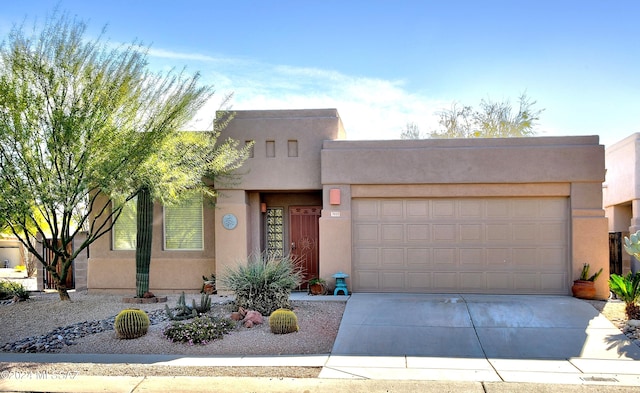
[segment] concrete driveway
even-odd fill
[[[624,358],[640,359],[640,348],[631,342],[603,316],[588,303],[568,296],[463,295],[399,294],[374,294],[358,293],[352,295],[347,305],[331,355],[418,356],[442,357],[483,358],[490,357],[524,359],[566,359],[576,357],[614,359]]]
[[[558,373],[584,380],[585,375],[599,375],[610,372],[634,375],[632,381],[638,383],[640,348],[625,337],[616,327],[589,304],[580,300],[566,296],[465,295],[453,294],[377,294],[355,293],[349,299],[329,361],[321,377],[393,378],[431,378],[426,370],[451,371],[444,378],[482,380],[508,380],[513,373],[522,373],[515,380],[524,381]]]

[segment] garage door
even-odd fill
[[[353,228],[353,290],[363,292],[472,293],[568,294],[568,198],[445,198],[423,199],[379,199],[361,198],[352,200]]]

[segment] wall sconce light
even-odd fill
[[[260,203],[260,210],[262,213],[266,213],[267,211],[267,207],[266,203]]]
[[[340,195],[341,197],[340,189],[334,188],[336,189],[330,189],[329,194],[329,201],[331,205],[340,205]]]

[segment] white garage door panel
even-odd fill
[[[440,198],[436,199],[356,199],[352,200],[353,216],[353,283],[355,291],[395,292],[531,293],[564,294],[568,292],[568,264],[567,259],[568,241],[567,226],[568,198]]]

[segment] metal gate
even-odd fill
[[[43,285],[44,289],[58,289],[55,283],[51,273],[45,269],[43,269]],[[75,287],[74,272],[73,274],[74,261],[69,267],[69,270],[67,275],[65,284],[67,289],[74,289]],[[43,243],[43,254],[46,264],[49,264],[55,258],[53,251],[49,248],[47,248]],[[73,249],[71,242],[67,247],[67,252],[71,253]],[[56,270],[59,274],[61,271],[61,266],[59,263],[56,267]],[[52,245],[52,240],[50,239],[46,239],[47,244]],[[61,241],[58,240],[58,245],[61,245]]]
[[[610,274],[622,275],[622,232],[609,232],[609,248],[610,270]]]

